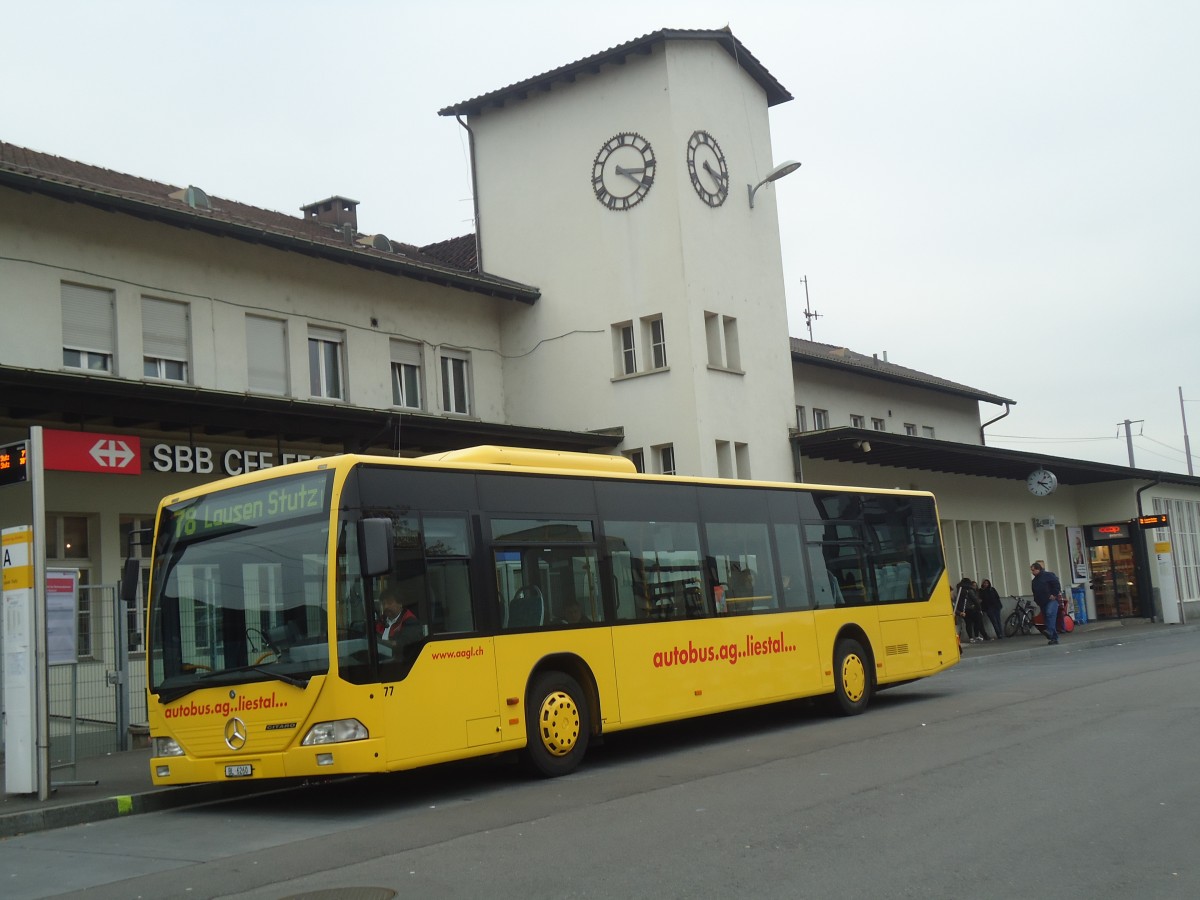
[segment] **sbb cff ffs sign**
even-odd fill
[[[141,475],[140,441],[136,438],[124,435],[44,429],[44,468],[50,470],[87,472],[108,474]]]
[[[28,459],[28,449],[27,442],[22,441],[16,443],[0,446],[0,486],[19,483],[27,481]]]

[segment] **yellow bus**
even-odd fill
[[[517,750],[537,774],[554,777],[574,770],[597,734],[821,694],[845,715],[863,712],[875,690],[941,672],[960,660],[934,498],[923,492],[643,475],[622,457],[480,446],[416,460],[348,455],[281,466],[205,485],[163,499],[156,521],[148,614],[148,703],[154,783],[172,784],[392,771]]]

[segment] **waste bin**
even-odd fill
[[[1074,585],[1071,590],[1072,598],[1074,609],[1074,617],[1077,624],[1084,624],[1088,622],[1085,587],[1081,585]]]

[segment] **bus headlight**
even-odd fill
[[[162,757],[183,756],[184,752],[182,748],[175,739],[168,737],[155,737],[153,740],[153,757]]]
[[[309,730],[301,742],[302,746],[307,746],[347,742],[367,739],[369,735],[368,731],[363,724],[356,719],[351,718],[318,723]]]

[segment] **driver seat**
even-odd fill
[[[508,605],[507,628],[518,628],[539,627],[544,624],[545,614],[543,596],[540,590],[535,586],[527,586],[518,590]]]

